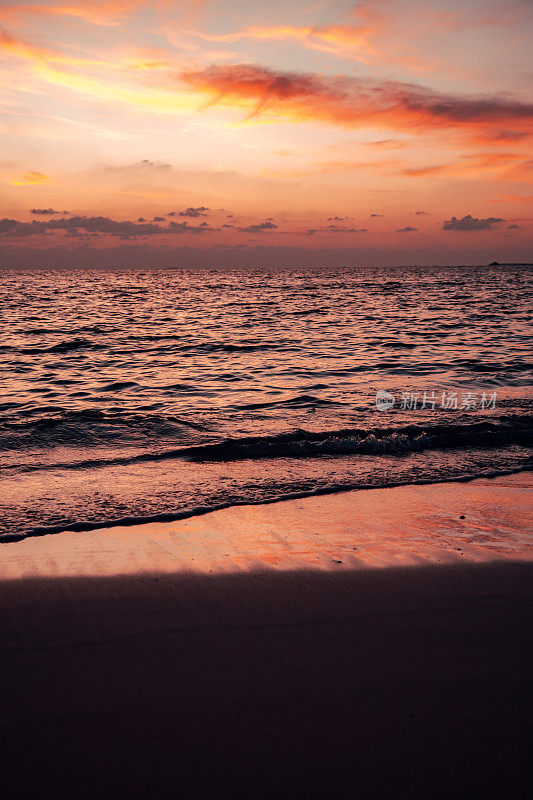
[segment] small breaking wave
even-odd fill
[[[317,432],[301,430],[280,435],[227,439],[219,443],[194,446],[182,452],[185,457],[196,460],[231,461],[243,459],[274,458],[286,457],[301,458],[325,455],[382,454],[398,454],[429,449],[468,448],[489,448],[506,446],[515,444],[527,447],[533,445],[533,417],[508,417],[504,422],[482,422],[467,424],[408,425],[396,428],[348,429],[335,431]]]
[[[70,461],[10,465],[7,469],[28,472],[59,469],[72,470],[179,459],[195,462],[230,462],[259,459],[302,459],[362,455],[393,456],[431,450],[461,450],[502,448],[515,445],[526,448],[533,446],[533,416],[506,417],[502,422],[487,421],[468,424],[405,425],[394,428],[360,428],[324,431],[311,431],[300,429],[276,435],[230,438],[198,444],[192,443],[183,430],[189,427],[201,431],[208,430],[199,425],[176,418],[164,420],[154,415],[142,430],[143,436],[150,432],[160,437],[161,444],[181,440],[180,446],[131,454],[107,455]],[[97,444],[118,437],[125,443],[125,425],[122,419],[119,429],[107,428],[106,424],[98,434],[92,434],[92,442]],[[62,426],[54,435],[55,442],[79,441],[79,429],[74,437],[72,431]],[[50,424],[40,420],[38,426],[45,426],[41,432],[43,444],[52,440]],[[137,442],[134,425],[129,435],[132,444]],[[92,412],[89,418],[95,416],[102,412]]]

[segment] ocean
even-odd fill
[[[270,502],[277,499],[349,489],[454,480],[514,472],[532,467],[532,320],[533,268],[521,265],[493,266],[278,269],[109,269],[3,270],[1,288],[0,515],[3,540],[74,529],[82,532],[101,526],[178,518],[234,504]]]

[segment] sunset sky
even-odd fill
[[[533,63],[531,58],[532,0],[407,0],[252,2],[245,0],[166,0],[30,2],[0,2],[0,194],[0,264],[89,264],[160,265],[477,263],[532,260],[533,217]]]

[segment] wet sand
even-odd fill
[[[530,718],[532,559],[530,529],[532,475],[524,474],[494,480],[357,492],[226,510],[180,522],[57,535],[0,545],[1,715],[2,781],[11,798],[51,791],[55,797],[114,795],[192,798],[526,797],[525,771],[530,758],[526,746]]]

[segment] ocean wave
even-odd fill
[[[331,308],[326,306],[323,307],[319,307],[299,310],[297,310],[290,312],[293,316],[306,316],[316,314],[331,314]]]
[[[25,354],[36,355],[42,353],[47,353],[51,354],[56,353],[60,354],[82,349],[94,350],[103,349],[107,349],[108,345],[95,342],[88,340],[78,338],[57,343],[48,347],[24,347],[19,349],[20,353]]]
[[[431,449],[466,448],[478,447],[485,448],[499,447],[515,444],[527,447],[533,445],[533,416],[507,417],[503,422],[486,421],[467,424],[409,425],[391,428],[348,429],[318,432],[302,430],[278,435],[227,439],[218,443],[193,446],[183,451],[183,456],[195,460],[218,461],[231,461],[247,459],[291,457],[301,458],[325,455],[382,454],[394,454]]]
[[[321,431],[299,430],[273,435],[230,438],[198,444],[184,443],[180,446],[131,454],[105,455],[75,460],[26,464],[10,464],[9,471],[31,472],[42,470],[72,470],[176,459],[182,459],[194,462],[230,462],[248,460],[288,458],[293,459],[363,455],[399,455],[428,450],[460,449],[464,450],[500,448],[516,445],[529,449],[533,444],[533,416],[507,416],[501,422],[489,421],[461,424],[407,425],[385,428],[361,428]],[[176,418],[171,423],[155,416],[151,418],[151,431],[153,435],[169,435],[166,441],[172,440],[172,435],[185,439],[184,429],[188,427],[205,430],[202,426]],[[93,435],[94,442],[102,441],[104,434],[107,441],[120,437],[124,445],[124,426],[114,433],[107,431],[99,437]],[[73,432],[60,429],[59,443],[67,443]],[[49,443],[52,439],[49,427],[44,426],[43,441]],[[134,431],[129,438],[136,444]]]
[[[169,345],[169,349],[176,353],[187,352],[210,353],[223,352],[227,353],[250,352],[279,349],[284,349],[288,346],[293,346],[292,342],[245,342],[237,343],[218,341],[209,341],[205,342],[190,342]],[[0,352],[11,352],[26,355],[53,354],[61,354],[79,350],[108,350],[118,353],[135,351],[116,349],[116,341],[112,346],[108,343],[103,343],[82,338],[69,339],[47,346],[27,346],[19,347],[12,345],[6,345],[0,346]],[[123,341],[148,342],[172,342],[184,340],[183,334],[142,334],[125,336]],[[121,339],[117,339],[118,345]]]
[[[312,408],[322,406],[327,406],[346,405],[338,401],[329,400],[311,395],[303,394],[292,397],[275,401],[266,401],[257,403],[241,404],[237,404],[232,407],[238,410],[256,410],[272,408],[295,407],[303,407]]]
[[[104,445],[117,442],[126,447],[129,443],[154,443],[167,440],[184,443],[191,440],[186,431],[207,431],[206,425],[174,415],[145,414],[124,412],[108,413],[95,409],[66,410],[60,407],[51,406],[41,408],[33,412],[26,412],[27,419],[4,419],[0,424],[0,451],[19,451],[23,453],[32,448],[40,448],[51,449],[57,446],[78,448],[82,447]],[[115,384],[105,386],[101,391],[115,391],[118,387],[131,384]]]

